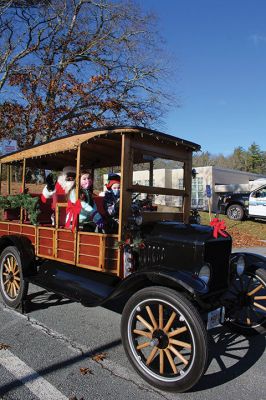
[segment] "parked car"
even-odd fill
[[[208,356],[207,331],[223,323],[243,333],[265,332],[266,318],[266,259],[260,255],[245,253],[231,253],[232,240],[228,234],[213,227],[190,223],[192,152],[201,148],[195,143],[159,132],[139,127],[109,127],[60,138],[0,158],[2,180],[0,205],[4,211],[0,225],[0,291],[3,303],[15,309],[25,303],[29,282],[79,302],[88,307],[107,304],[111,300],[118,299],[123,308],[121,323],[121,335],[124,348],[129,360],[137,372],[150,384],[163,390],[181,392],[187,391],[196,384],[206,369]],[[79,203],[69,203],[66,198],[57,198],[56,204],[41,201],[44,185],[26,180],[28,170],[38,169],[40,176],[54,177],[67,166],[68,172],[76,168],[76,194],[79,194],[79,172],[89,168],[96,183],[100,175],[108,169],[121,173],[121,185],[118,233],[88,232],[79,224],[66,224],[66,215],[70,209],[78,215],[80,211]],[[153,186],[154,162],[159,159],[171,160],[183,165],[183,188]],[[163,213],[154,202],[156,195],[182,197],[182,206]],[[150,179],[143,185],[133,183],[133,171],[148,164]],[[94,200],[104,221],[104,209],[94,187]],[[138,194],[147,194],[149,203],[140,201]]]
[[[218,213],[227,215],[229,219],[238,221],[242,220],[246,218],[253,218],[266,219],[266,184],[257,189],[250,192],[232,193],[227,193],[219,196],[218,205]]]

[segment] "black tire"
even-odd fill
[[[266,332],[266,270],[262,269],[257,269],[252,272],[250,271],[245,272],[241,277],[237,278],[231,287],[228,296],[228,305],[226,311],[226,324],[232,329],[240,333],[248,335],[252,335]]]
[[[227,217],[232,220],[239,221],[240,221],[244,219],[244,210],[242,206],[238,204],[233,204],[229,206],[226,213],[227,213]]]
[[[22,267],[21,258],[20,254],[18,250],[15,246],[9,246],[4,249],[0,256],[0,292],[3,300],[6,305],[13,308],[17,308],[20,304],[22,300],[26,298],[28,289],[28,283],[24,281]]]
[[[149,287],[141,290],[132,296],[127,303],[122,314],[121,327],[122,340],[125,351],[131,363],[138,373],[150,384],[165,391],[182,392],[186,391],[195,385],[205,371],[208,355],[207,335],[205,327],[197,310],[184,296],[171,289],[163,287]]]

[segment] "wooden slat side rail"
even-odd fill
[[[184,197],[189,196],[189,195],[186,190],[158,187],[152,187],[141,185],[130,185],[127,189],[127,191],[132,192],[138,193],[159,194],[163,195],[180,196]]]
[[[60,208],[67,208],[68,204],[69,203],[63,202],[65,203],[61,202],[57,202],[59,203],[56,203],[56,207],[55,220],[55,225],[57,229],[59,228],[60,212]]]

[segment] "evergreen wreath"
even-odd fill
[[[0,209],[6,209],[19,208],[21,207],[26,210],[30,221],[33,225],[37,225],[37,219],[40,212],[39,205],[39,198],[37,197],[33,197],[29,194],[18,194],[16,195],[0,196]]]

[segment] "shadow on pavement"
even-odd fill
[[[45,309],[50,307],[55,306],[72,303],[73,301],[69,299],[63,297],[57,294],[48,292],[46,290],[42,290],[29,294],[23,304],[23,313],[27,313],[38,310]]]
[[[209,367],[206,372],[199,382],[191,391],[192,392],[200,391],[218,386],[230,381],[241,375],[251,368],[263,354],[265,350],[265,335],[249,336],[243,336],[228,330],[224,327],[214,329],[209,337]]]

